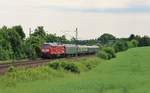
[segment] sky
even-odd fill
[[[30,27],[33,31],[37,26],[44,26],[47,33],[55,33],[58,35],[65,35],[69,38],[75,36],[75,32],[74,31],[76,27],[78,27],[79,33],[79,39],[87,39],[96,38],[103,34],[104,33],[110,33],[118,37],[127,37],[131,34],[146,35],[150,35],[150,0],[0,0],[0,28],[4,25],[11,27],[11,26],[18,25],[22,25],[27,36],[28,36]]]

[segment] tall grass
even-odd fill
[[[18,69],[12,66],[13,67],[10,67],[8,71],[10,71],[5,75],[0,77],[0,81],[1,83],[0,87],[2,85],[6,87],[9,87],[16,86],[17,83],[22,82],[30,82],[38,80],[50,80],[56,78],[60,78],[67,77],[67,76],[75,73],[78,74],[82,72],[85,72],[90,70],[100,63],[98,59],[99,58],[93,57],[92,58],[88,58],[88,61],[86,58],[82,58],[77,60],[59,60],[52,62],[51,62],[46,66],[39,67],[35,68],[27,69]]]

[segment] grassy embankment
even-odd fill
[[[150,81],[150,47],[147,47],[143,48],[137,48],[131,49],[125,52],[119,53],[117,54],[117,58],[108,61],[104,61],[100,59],[96,58],[90,58],[84,59],[81,61],[88,62],[96,62],[100,62],[100,63],[97,67],[92,70],[91,71],[79,74],[73,74],[66,72],[65,73],[60,70],[55,72],[55,70],[51,70],[54,74],[49,78],[45,79],[45,78],[30,82],[22,82],[15,84],[14,87],[10,86],[4,88],[2,85],[3,84],[5,79],[1,82],[0,89],[0,93],[149,93]],[[37,76],[36,73],[35,76]],[[60,73],[62,74],[57,74]],[[62,76],[60,75],[63,74]],[[56,76],[59,75],[61,76]],[[62,78],[57,78],[60,77]]]

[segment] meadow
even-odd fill
[[[130,49],[124,52],[118,53],[116,58],[109,60],[103,60],[95,57],[89,58],[87,58],[81,61],[94,61],[99,62],[96,67],[89,71],[83,71],[79,74],[69,73],[66,72],[62,74],[64,75],[57,76],[59,72],[55,71],[51,72],[53,73],[53,77],[40,79],[34,81],[20,82],[17,83],[13,86],[2,86],[4,82],[1,79],[0,89],[0,93],[150,93],[149,91],[150,85],[150,47],[144,47],[140,48],[136,48]]]

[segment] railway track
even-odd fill
[[[94,55],[88,55],[84,56],[72,57],[65,58],[53,59],[43,59],[33,60],[23,61],[8,63],[1,63],[0,66],[0,74],[6,74],[4,73],[8,72],[9,68],[12,66],[19,68],[32,68],[44,65],[48,64],[50,62],[57,60],[72,59],[78,59],[82,57],[87,57],[92,56]]]
[[[3,74],[9,70],[9,67],[13,66],[19,68],[28,68],[37,67],[48,63],[53,60],[49,59],[45,60],[39,59],[41,60],[32,60],[24,61],[9,63],[4,63],[0,64],[0,74]],[[56,59],[55,58],[55,60],[56,60]]]

